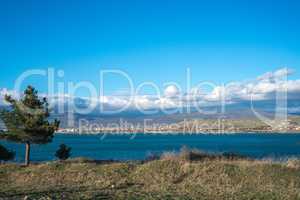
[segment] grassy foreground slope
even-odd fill
[[[167,158],[143,163],[117,163],[99,164],[91,162],[77,161],[71,161],[62,163],[58,162],[52,162],[24,167],[13,164],[6,164],[0,165],[0,199],[35,199],[209,199],[213,200],[224,199],[235,199],[239,200],[246,199],[300,199],[300,168],[298,168],[298,161],[283,163],[274,163],[267,161],[233,160],[217,159],[192,162],[171,158]]]

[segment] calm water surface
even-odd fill
[[[267,157],[278,158],[282,158],[294,156],[300,156],[300,134],[250,134],[218,135],[198,135],[194,134],[190,135],[163,135],[159,134],[153,135],[138,134],[132,139],[130,135],[107,135],[103,140],[102,135],[76,135],[56,134],[52,143],[45,145],[32,145],[31,158],[34,161],[38,161],[55,160],[54,154],[60,144],[63,143],[72,147],[72,157],[86,157],[94,159],[135,160],[143,159],[150,153],[155,153],[159,154],[165,151],[177,151],[184,145],[192,148],[196,148],[210,152],[234,152],[255,158],[263,158]],[[16,161],[23,161],[25,145],[1,141],[4,146],[15,151],[16,151]]]

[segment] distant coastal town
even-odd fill
[[[144,123],[143,124],[137,123],[135,124],[124,121],[117,123],[107,124],[105,125],[93,123],[88,126],[87,125],[83,126],[68,128],[60,128],[56,133],[75,134],[97,134],[106,133],[119,134],[142,133],[153,133],[168,134],[172,133],[177,134],[177,133],[188,134],[223,134],[246,133],[300,133],[300,117],[292,117],[287,120],[283,121],[276,121],[271,124],[267,124],[257,119],[207,119],[187,120],[181,121],[183,122],[165,124],[155,123],[148,124]]]

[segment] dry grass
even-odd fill
[[[296,158],[292,158],[288,159],[286,163],[287,167],[295,169],[300,169],[300,160]]]
[[[213,158],[191,161],[189,151],[182,151],[179,155],[174,153],[167,153],[162,156],[162,159],[142,163],[113,163],[101,164],[93,162],[90,160],[79,159],[66,162],[52,162],[24,167],[13,164],[8,164],[0,165],[0,199],[22,199],[26,196],[30,199],[39,199],[43,197],[45,199],[205,199],[209,200],[230,199],[234,200],[253,199],[300,199],[300,171],[298,167],[300,162],[297,160],[290,160],[285,163],[274,163],[270,161],[265,161],[238,159],[231,159],[215,157]]]

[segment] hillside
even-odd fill
[[[290,199],[300,199],[300,180],[299,161],[295,160],[284,163],[274,163],[270,161],[255,161],[240,159],[235,160],[221,159],[194,161],[189,161],[166,156],[166,158],[142,163],[99,163],[81,160],[64,162],[65,163],[54,162],[32,165],[28,167],[22,167],[15,164],[8,164],[0,165],[0,199],[202,199],[213,200],[230,199],[234,200],[253,199],[271,199],[275,200]]]

